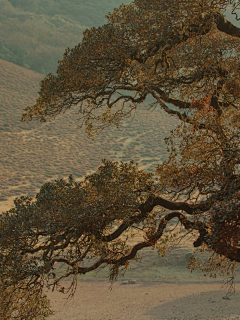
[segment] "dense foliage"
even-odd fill
[[[43,74],[46,74],[50,72],[54,73],[56,69],[58,60],[62,59],[63,54],[66,47],[73,47],[81,40],[83,31],[88,27],[97,26],[103,24],[106,20],[105,15],[115,7],[123,2],[119,0],[94,0],[90,1],[76,0],[61,0],[57,1],[51,0],[44,1],[34,0],[23,0],[19,1],[11,0],[2,0],[0,3],[0,59],[6,60],[27,68],[31,69]],[[127,0],[125,3],[131,2]]]
[[[131,260],[136,258],[138,251],[146,247],[158,247],[161,254],[165,254],[169,244],[166,228],[171,219],[176,219],[182,228],[172,235],[177,244],[184,236],[180,231],[184,228],[188,234],[199,233],[193,243],[193,247],[209,251],[210,257],[206,264],[198,266],[212,277],[218,270],[226,275],[230,269],[234,271],[236,262],[240,262],[240,166],[240,111],[239,107],[240,97],[239,57],[240,49],[240,29],[224,18],[223,14],[230,2],[226,0],[136,0],[128,6],[123,5],[108,16],[109,22],[101,27],[85,30],[82,42],[73,49],[67,49],[55,76],[50,74],[42,81],[38,99],[35,105],[26,109],[22,119],[28,121],[35,120],[46,121],[74,106],[78,108],[83,122],[90,137],[112,124],[119,126],[124,118],[131,115],[135,108],[150,95],[154,100],[152,107],[159,107],[182,122],[166,140],[170,158],[157,167],[155,173],[146,173],[133,163],[104,161],[96,173],[86,177],[84,181],[78,183],[70,176],[68,181],[61,180],[43,185],[35,199],[24,197],[15,200],[15,207],[1,216],[0,241],[2,287],[4,291],[24,287],[54,286],[64,293],[65,288],[61,287],[61,279],[71,276],[73,293],[78,276],[105,266],[110,268],[110,279],[115,280],[121,270],[126,270]],[[58,263],[65,265],[65,271],[60,275],[55,271]],[[143,241],[131,242],[140,232]],[[193,258],[190,267],[194,269],[198,262]],[[231,1],[234,14],[237,3]]]

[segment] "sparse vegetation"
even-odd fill
[[[18,1],[12,0],[2,0],[0,3],[0,59],[6,60],[14,63],[18,65],[38,72],[42,74],[46,74],[50,72],[54,73],[56,69],[58,60],[62,59],[66,47],[73,47],[81,41],[83,31],[87,28],[103,24],[106,20],[105,15],[115,7],[121,4],[122,0],[99,0],[85,1],[81,0],[75,1],[61,0],[57,1],[51,0],[44,1],[34,0],[29,1],[25,0]],[[126,5],[131,2],[129,0],[125,0]]]

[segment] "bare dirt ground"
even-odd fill
[[[236,292],[225,300],[226,292],[221,288],[221,284],[201,284],[175,283],[177,284],[162,283],[140,282],[135,284],[123,285],[119,282],[114,284],[111,292],[109,289],[109,282],[80,282],[73,299],[66,300],[66,296],[62,297],[61,293],[49,292],[48,295],[51,300],[53,309],[57,310],[55,314],[48,319],[53,320],[114,320],[118,319],[127,320],[170,320],[177,319],[181,320],[204,319],[240,319],[240,309],[239,305],[240,297],[240,285],[236,285]]]
[[[202,272],[196,269],[191,273],[187,267],[189,254],[193,253],[193,249],[192,242],[186,239],[179,244],[178,248],[173,248],[167,256],[163,257],[159,256],[155,250],[147,249],[143,251],[141,261],[132,261],[130,265],[132,267],[111,286],[110,282],[106,281],[108,274],[106,268],[96,273],[90,273],[79,277],[76,291],[73,297],[68,299],[68,294],[64,294],[54,291],[48,291],[47,295],[50,299],[52,308],[56,313],[49,320],[115,320],[119,319],[130,320],[190,320],[195,319],[214,320],[220,320],[240,319],[240,278],[239,269],[236,270],[235,287],[235,292],[228,292],[229,287],[225,285],[224,278],[217,276],[216,280],[208,277],[204,277]],[[60,284],[67,289],[70,285],[70,281],[64,281]]]

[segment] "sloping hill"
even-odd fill
[[[60,178],[67,177],[71,174],[76,178],[80,178],[97,169],[103,159],[130,161],[132,159],[148,171],[153,171],[157,164],[166,157],[166,151],[163,139],[176,124],[176,119],[170,117],[160,110],[150,111],[144,110],[142,106],[136,113],[136,117],[131,123],[131,118],[125,121],[120,129],[114,127],[108,128],[93,142],[87,136],[84,130],[77,129],[77,110],[72,110],[56,119],[53,123],[42,124],[38,123],[21,123],[21,116],[25,107],[34,104],[39,88],[39,83],[44,76],[35,72],[28,70],[0,59],[1,76],[0,81],[0,156],[0,212],[5,210],[12,206],[12,201],[16,196],[25,195],[34,196],[44,182]]]
[[[83,32],[86,28],[99,26],[107,22],[105,16],[109,11],[111,12],[122,3],[122,0],[79,0],[75,1],[61,0],[56,1],[52,0],[0,0],[0,58],[7,61],[12,62],[23,67],[42,73],[47,74],[50,72],[55,73],[57,66],[57,61],[61,60],[66,48],[75,46],[81,41]],[[129,4],[132,0],[125,0],[124,3]]]

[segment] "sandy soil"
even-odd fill
[[[226,297],[226,291],[222,288],[221,284],[194,284],[180,283],[176,284],[162,283],[152,283],[148,282],[124,285],[119,282],[115,283],[111,291],[109,282],[79,282],[74,298],[66,300],[67,296],[57,292],[49,292],[48,295],[51,300],[53,309],[57,310],[55,314],[48,319],[54,320],[61,320],[65,319],[74,320],[114,320],[118,319],[145,320],[155,319],[168,320],[179,319],[183,320],[202,319],[240,319],[240,308],[239,304],[240,298],[240,284],[236,285],[235,294]]]

